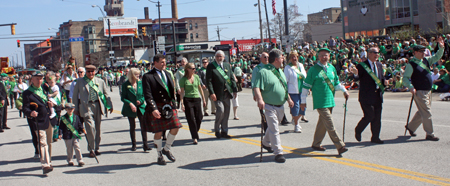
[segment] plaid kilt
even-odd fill
[[[171,119],[158,119],[154,117],[153,116],[151,111],[147,110],[146,111],[144,115],[144,124],[143,126],[146,131],[155,133],[160,132],[167,130],[169,130],[175,128],[179,128],[183,127],[178,117],[178,113],[176,109],[173,109],[173,115]],[[158,110],[160,110],[164,104],[160,103],[157,103]]]

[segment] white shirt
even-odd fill
[[[433,81],[437,80],[440,76],[440,74],[438,73],[434,74],[434,73],[430,76],[432,77],[432,81]]]
[[[67,81],[70,81],[71,80],[68,75],[69,74],[65,73],[64,74],[62,78],[60,83],[63,84]],[[69,91],[70,89],[70,85],[71,87],[70,83],[67,83],[64,87],[64,89]],[[72,76],[71,74],[73,80],[77,79],[76,78],[76,73],[74,72],[72,72]]]
[[[167,77],[165,73],[161,73],[163,72],[161,71],[157,69],[156,70],[158,74],[162,81],[164,77],[164,79],[167,84],[168,80],[167,82]]]
[[[21,83],[23,84],[16,84],[16,86],[14,88],[13,92],[17,92],[18,93],[22,93],[26,90],[28,89],[28,85],[25,83]],[[19,94],[17,94],[17,99],[19,98]],[[19,87],[21,90],[21,92],[20,92]]]
[[[297,66],[299,67],[295,67],[288,65],[285,67],[284,72],[286,79],[288,89],[288,93],[291,94],[299,94],[298,79],[298,75],[296,74],[301,73],[306,79],[306,72],[304,68],[303,64],[297,62]],[[300,73],[299,71],[300,68]],[[302,80],[304,80],[303,78]]]

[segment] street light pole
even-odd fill
[[[260,0],[258,0],[258,6],[259,16],[260,32],[261,42],[259,43],[263,43],[264,41],[262,28],[262,24],[261,11],[261,5]]]
[[[150,0],[148,1],[150,2],[158,4],[156,5],[158,8],[158,16],[159,26],[160,36],[162,36],[161,19],[160,12],[160,7],[163,5],[160,5],[160,1],[158,0],[158,2],[154,2]]]
[[[266,15],[267,27],[269,39],[269,44],[271,45],[272,42],[271,41],[270,26],[268,16],[267,9],[266,0],[264,0],[265,13]]]
[[[97,5],[92,5],[93,8],[98,7],[100,10],[103,16],[103,19],[107,18],[108,24],[108,30],[109,40],[108,38],[109,44],[109,52],[113,51],[112,46],[112,40],[110,26],[110,20],[105,14],[101,8]],[[110,64],[112,67],[113,63],[113,60],[109,54],[110,58]]]

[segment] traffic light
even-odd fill
[[[11,25],[11,35],[15,35],[15,25]]]
[[[146,27],[142,27],[142,31],[143,35],[144,36],[148,35],[146,33]]]
[[[50,40],[48,39],[45,41],[47,42],[47,46],[50,46]]]
[[[17,40],[17,47],[20,48],[20,40]]]
[[[136,29],[135,32],[135,38],[138,38],[138,29]]]

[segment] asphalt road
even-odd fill
[[[12,128],[0,134],[0,185],[331,185],[450,185],[449,157],[450,127],[448,117],[450,102],[439,101],[437,93],[433,98],[432,109],[435,134],[441,139],[437,142],[425,141],[425,133],[421,127],[417,131],[417,137],[403,136],[411,95],[407,93],[386,93],[383,112],[381,138],[386,144],[380,145],[370,143],[370,128],[366,129],[362,136],[362,142],[357,142],[354,137],[354,127],[363,115],[357,100],[357,91],[352,91],[349,99],[344,141],[349,149],[342,157],[337,156],[337,151],[327,135],[322,144],[328,149],[324,152],[315,152],[310,148],[318,116],[316,111],[308,107],[306,113],[309,123],[302,122],[302,133],[293,133],[294,125],[280,126],[281,140],[287,161],[282,164],[274,162],[274,154],[263,152],[263,161],[260,163],[260,115],[249,89],[239,93],[240,106],[238,109],[240,120],[234,120],[231,113],[229,122],[231,139],[216,139],[212,133],[214,116],[205,116],[201,127],[199,144],[193,146],[183,112],[179,115],[184,126],[177,135],[172,152],[177,159],[174,163],[169,162],[166,166],[161,166],[156,163],[157,157],[155,148],[148,153],[143,153],[140,133],[137,129],[138,150],[134,152],[130,151],[131,145],[128,120],[120,115],[121,104],[117,87],[111,95],[113,99],[115,112],[107,118],[103,117],[102,128],[102,139],[100,151],[104,154],[98,156],[100,163],[96,163],[95,159],[87,157],[86,141],[82,139],[81,146],[86,165],[82,167],[68,167],[66,160],[66,148],[62,141],[53,143],[52,162],[55,170],[43,177],[39,161],[32,158],[34,151],[31,141],[31,135],[25,119],[19,118],[17,110],[9,110],[8,125]],[[333,116],[336,128],[341,138],[343,133],[344,101],[342,93],[337,93]],[[308,105],[312,106],[311,97],[307,98]],[[291,119],[286,105],[287,118]],[[413,105],[412,114],[417,110]],[[149,133],[149,140],[154,135]]]

